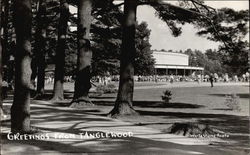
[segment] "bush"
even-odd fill
[[[162,96],[161,96],[163,101],[166,103],[170,103],[169,102],[172,98],[172,94],[170,90],[165,90],[167,91],[164,91]]]
[[[106,85],[98,85],[96,89],[96,92],[101,95],[103,94],[116,93],[117,91],[117,89],[115,85],[113,84],[108,84]]]
[[[226,95],[225,104],[226,106],[230,108],[230,110],[242,111],[241,110],[240,105],[238,104],[240,104],[239,100],[239,96],[238,96],[235,94],[228,94],[230,95]]]

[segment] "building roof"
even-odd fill
[[[188,59],[189,61],[189,56],[185,54],[181,53],[173,52],[162,51],[158,51],[154,50],[153,53],[153,58],[154,56],[156,63],[154,64],[159,65],[175,65],[188,66],[189,62]]]

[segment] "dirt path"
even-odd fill
[[[2,150],[1,154],[39,154],[82,153],[90,152],[93,153],[107,153],[111,154],[124,153],[128,154],[135,153],[145,154],[146,153],[154,153],[182,155],[195,154],[231,155],[240,154],[246,154],[246,152],[239,152],[231,150],[226,150],[222,147],[218,147],[215,145],[207,145],[216,142],[222,142],[221,139],[204,139],[190,138],[164,133],[159,130],[136,125],[118,120],[90,114],[94,109],[71,109],[64,107],[57,107],[50,103],[42,101],[34,101],[31,106],[32,112],[32,125],[43,131],[40,135],[49,136],[45,139],[33,140],[7,140],[6,135],[10,130],[8,121],[2,123],[2,127],[1,130],[4,135],[2,135],[3,141]],[[120,132],[125,137],[111,137],[115,135],[118,136]],[[102,135],[106,135],[106,138],[97,138]],[[91,138],[91,134],[96,136]],[[131,134],[131,138],[127,135]]]

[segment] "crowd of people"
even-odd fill
[[[194,81],[199,83],[202,82],[209,82],[211,83],[211,87],[213,87],[213,84],[217,82],[250,82],[250,75],[248,71],[240,76],[235,75],[229,76],[230,75],[226,73],[220,76],[216,73],[212,73],[209,75],[196,74],[194,71],[194,73],[188,76],[176,75],[162,75],[138,76],[134,76],[134,81],[137,82],[168,82],[172,83],[177,82],[194,82]],[[119,81],[119,75],[113,75],[107,74],[109,75],[101,76],[95,76],[92,78],[92,82],[101,84],[106,85],[112,81],[115,82]],[[8,89],[13,89],[14,85],[12,82],[10,83],[3,79],[2,84],[2,96],[4,99],[7,95],[7,93],[6,93]],[[53,84],[54,82],[54,76],[52,75],[46,75],[45,78],[45,84]],[[74,80],[72,76],[65,76],[64,82],[74,82]],[[36,79],[34,82],[36,83]]]
[[[248,72],[247,72],[241,76],[238,77],[237,75],[229,76],[229,74],[227,73],[220,75],[219,75],[216,73],[212,73],[208,75],[196,74],[194,71],[194,73],[188,76],[178,75],[172,75],[174,74],[168,75],[151,75],[147,76],[135,75],[134,77],[134,81],[137,82],[171,82],[169,83],[178,82],[210,82],[212,77],[214,82],[248,82],[250,81],[250,77]],[[103,84],[113,81],[119,81],[119,75],[107,75],[105,76],[96,76],[92,78],[94,82],[100,83]]]
[[[229,76],[228,72],[219,76],[217,73],[212,73],[208,75],[196,74],[194,71],[194,73],[188,76],[178,75],[172,75],[174,74],[168,75],[151,75],[147,76],[135,75],[134,77],[134,81],[137,82],[171,82],[169,83],[178,82],[210,82],[211,77],[213,78],[214,82],[248,82],[250,81],[250,77],[248,72],[244,73],[243,75],[238,77],[237,75]],[[110,74],[103,76],[96,76],[92,77],[92,81],[97,83],[104,84],[104,85],[112,81],[119,81],[119,75],[108,75]],[[48,83],[53,83],[54,79],[53,76],[47,76],[46,78],[45,76],[46,82],[44,83],[50,84]],[[74,80],[72,76],[65,76],[65,82],[74,82]]]

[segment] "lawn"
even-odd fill
[[[238,149],[247,148],[249,145],[249,87],[245,85],[232,86],[228,85],[229,86],[216,86],[212,88],[208,86],[198,87],[166,88],[156,88],[152,87],[151,89],[135,89],[134,98],[134,108],[140,113],[140,117],[127,118],[125,117],[120,119],[140,125],[162,130],[167,132],[169,127],[174,123],[179,122],[197,122],[202,124],[206,124],[231,136],[225,139],[230,143],[222,145],[228,146],[228,148]],[[100,111],[95,114],[106,114],[112,109],[117,94],[105,94],[102,96],[91,99],[98,105]],[[226,94],[237,94],[239,97],[239,101],[240,111],[232,110],[225,104],[226,100]],[[166,89],[170,90],[173,94],[170,103],[166,104],[161,101],[161,96]]]
[[[168,128],[174,123],[195,122],[208,125],[213,128],[221,131],[229,135],[229,137],[223,139],[229,143],[217,144],[222,145],[230,149],[238,149],[240,150],[249,148],[249,86],[245,85],[226,85],[220,86],[218,85],[212,88],[207,85],[197,85],[197,83],[193,83],[194,88],[189,82],[188,87],[169,87],[168,85],[150,83],[144,84],[148,87],[136,89],[144,85],[140,83],[136,85],[134,96],[134,107],[141,116],[135,117],[128,117],[118,118],[124,121],[131,122],[138,125],[160,130],[164,132],[168,132]],[[90,114],[105,116],[113,107],[117,94],[104,94],[101,96],[92,96],[91,99],[97,106],[85,108],[84,110],[88,110],[89,115]],[[239,101],[240,111],[230,110],[225,103],[227,94],[237,94],[239,97]],[[66,105],[71,101],[73,86],[74,85],[69,83],[65,85],[66,89],[66,100],[62,102],[54,103],[54,106],[62,107]],[[172,93],[172,100],[167,104],[162,102],[161,96],[166,89],[170,90]],[[10,104],[4,106],[7,111],[10,109]],[[50,89],[51,85],[46,88]],[[51,91],[47,94],[51,95]]]

